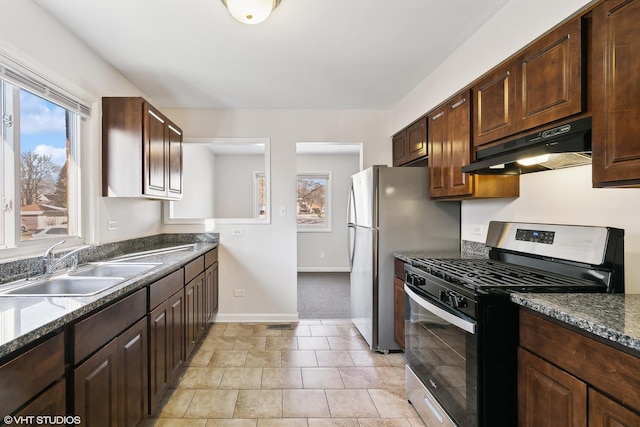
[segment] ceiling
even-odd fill
[[[159,108],[292,109],[390,109],[509,0],[282,0],[267,21],[256,25],[245,25],[233,20],[220,0],[33,0],[78,37],[135,85]]]

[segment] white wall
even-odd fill
[[[159,202],[126,199],[122,200],[101,198],[100,172],[101,168],[101,96],[141,96],[140,91],[57,22],[32,2],[26,0],[14,1],[2,0],[0,4],[2,23],[0,27],[0,52],[11,59],[27,67],[92,105],[92,116],[87,144],[82,145],[83,156],[87,161],[83,176],[84,210],[93,227],[87,227],[85,239],[95,244],[154,234],[159,232],[161,225],[161,211]],[[119,225],[119,231],[107,231],[108,220],[117,220]]]
[[[359,171],[359,154],[297,154],[297,172],[331,172],[331,232],[299,232],[297,239],[298,244],[297,249],[298,271],[349,271],[349,263],[347,251],[347,202],[351,175]]]
[[[625,229],[626,293],[640,293],[640,223],[637,219],[637,214],[640,210],[640,189],[593,189],[591,185],[591,170],[589,166],[561,170],[523,175],[520,179],[521,191],[518,199],[484,200],[466,201],[462,203],[462,225],[461,234],[463,239],[481,242],[485,241],[486,226],[490,220],[560,223],[607,226],[612,226]],[[566,18],[590,3],[584,0],[567,0],[560,2],[553,0],[528,1],[524,0],[511,0],[494,17],[422,82],[393,109],[390,121],[391,126],[390,133],[397,131],[468,84],[487,71]],[[484,229],[481,235],[471,234],[471,226],[475,224],[482,225]]]
[[[340,142],[349,141],[362,142],[364,147],[363,163],[365,167],[375,164],[387,164],[391,158],[391,147],[388,136],[388,111],[246,110],[189,110],[175,109],[164,112],[184,129],[185,138],[236,137],[240,138],[259,137],[271,138],[271,224],[212,224],[208,231],[220,232],[220,306],[217,319],[221,321],[297,320],[297,260],[296,191],[296,142]],[[206,226],[186,225],[165,225],[162,230],[170,232],[207,230]],[[245,289],[246,297],[233,297],[233,289]],[[231,230],[242,227],[244,236],[233,236]],[[281,207],[285,209],[286,215],[280,216]]]
[[[215,154],[215,168],[214,181],[209,183],[209,187],[215,187],[214,199],[215,213],[214,217],[221,218],[255,218],[254,172],[264,172],[265,162],[263,155],[227,155]]]
[[[207,144],[195,143],[185,143],[183,149],[183,161],[184,165],[189,165],[183,169],[183,199],[173,203],[173,213],[176,218],[211,218],[215,216],[214,211],[214,192],[211,187],[214,181],[215,163],[215,156]]]

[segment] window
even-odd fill
[[[78,236],[80,228],[80,179],[79,152],[81,139],[89,109],[49,86],[47,82],[34,78],[25,69],[3,63],[0,56],[0,113],[2,120],[0,131],[2,142],[0,153],[0,193],[2,204],[0,219],[0,249],[15,248],[34,240],[68,238]]]
[[[330,218],[330,173],[299,173],[297,177],[297,222],[299,231],[330,231],[331,227]]]
[[[262,219],[266,219],[266,210],[267,206],[266,199],[266,180],[264,172],[254,172],[254,190],[255,198],[254,213],[256,218]]]

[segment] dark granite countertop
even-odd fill
[[[176,270],[181,266],[210,250],[218,246],[217,240],[213,242],[203,242],[195,243],[188,248],[172,252],[157,253],[135,257],[134,262],[160,263],[157,267],[123,282],[98,294],[84,297],[31,297],[6,296],[0,297],[0,320],[2,324],[2,330],[0,334],[0,358],[60,328],[78,318],[120,297],[157,280]],[[165,242],[144,246],[144,251],[172,246]],[[185,242],[173,243],[173,246],[182,246]],[[125,252],[117,254],[120,256],[128,254]]]
[[[510,296],[512,301],[522,306],[556,319],[590,333],[640,352],[640,294],[557,294],[515,293]]]

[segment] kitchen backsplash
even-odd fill
[[[489,249],[484,243],[472,241],[462,240],[461,243],[461,252],[463,256],[479,256],[483,257],[488,258],[489,254]]]
[[[107,260],[122,255],[146,250],[164,245],[168,246],[179,244],[206,243],[217,243],[219,239],[219,233],[172,233],[170,234],[162,234],[92,246],[80,252],[78,258],[79,263],[93,262]],[[0,263],[0,284],[6,283],[32,276],[42,274],[42,256],[38,256]],[[57,252],[58,257],[68,251]]]

